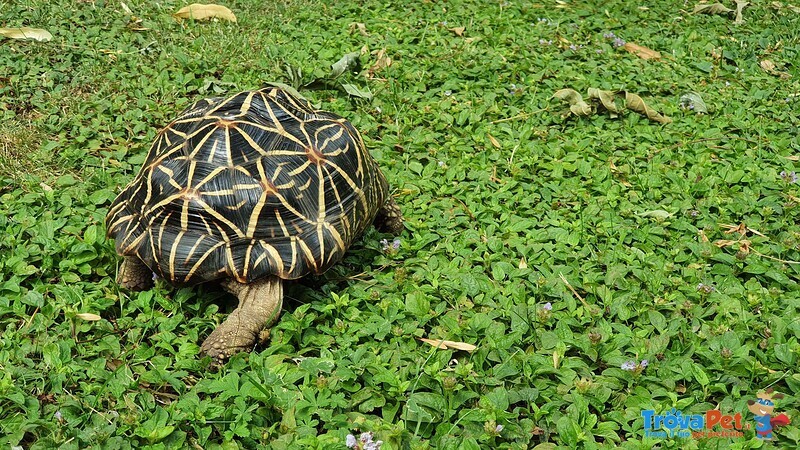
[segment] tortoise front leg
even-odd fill
[[[225,289],[238,297],[239,301],[238,307],[206,338],[201,347],[202,352],[212,357],[218,365],[236,353],[251,351],[256,343],[262,330],[271,325],[277,320],[282,307],[283,291],[282,280],[277,277],[266,277],[249,284],[245,284],[230,280],[223,283]]]
[[[383,207],[379,210],[375,219],[374,224],[377,229],[382,232],[388,232],[394,234],[400,233],[404,229],[402,213],[394,198],[390,195]]]
[[[131,290],[138,291],[146,290],[152,288],[154,284],[153,277],[153,273],[138,257],[130,256],[126,256],[120,268],[117,278],[117,283],[123,287]]]

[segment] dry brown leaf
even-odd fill
[[[2,36],[13,39],[26,40],[32,40],[42,42],[46,42],[52,40],[52,36],[47,30],[42,29],[22,27],[20,28],[0,28],[0,36]]]
[[[451,341],[447,340],[439,340],[423,338],[419,338],[419,340],[437,348],[446,349],[450,349],[461,350],[471,352],[478,348],[474,345],[462,342]]]
[[[654,59],[660,59],[662,55],[658,52],[653,50],[646,47],[641,46],[634,43],[628,42],[622,47],[627,51],[636,55],[643,59],[647,60]]]
[[[490,134],[487,133],[487,135],[492,145],[497,148],[501,148],[499,141]]]
[[[667,124],[672,122],[672,119],[659,113],[647,105],[640,96],[629,92],[625,92],[626,107],[629,109],[640,113],[644,115],[649,119],[662,124]]]
[[[726,229],[725,234],[729,234],[738,233],[743,236],[747,234],[747,227],[743,222],[738,225],[726,224],[720,224],[720,226]]]
[[[734,11],[734,10],[727,7],[720,3],[709,4],[707,3],[700,3],[694,7],[693,13],[710,14],[723,14],[728,13]]]
[[[614,92],[610,91],[602,90],[595,88],[588,88],[588,97],[591,99],[598,99],[602,104],[604,108],[613,113],[619,113],[620,111],[616,105],[614,101]]]
[[[718,240],[714,242],[714,245],[721,248],[730,246],[737,242],[739,242],[735,240]]]
[[[524,257],[520,259],[518,266],[519,269],[527,269],[528,267],[527,263]]]
[[[587,116],[591,114],[591,108],[589,104],[585,102],[580,94],[573,89],[566,88],[568,89],[561,89],[554,94],[554,98],[556,98],[568,102],[570,105],[570,111],[575,114],[581,116]]]
[[[175,17],[181,19],[207,20],[216,18],[233,22],[238,21],[232,11],[226,7],[214,4],[205,4],[195,3],[182,8],[173,15]]]
[[[77,319],[78,318],[87,321],[98,321],[102,318],[98,315],[90,313],[80,313],[76,314]]]
[[[372,53],[376,53],[376,59],[375,63],[370,66],[368,70],[368,76],[371,78],[378,72],[388,67],[392,64],[392,59],[387,56],[385,48]]]
[[[351,23],[349,26],[349,30],[350,34],[357,30],[363,36],[368,36],[368,34],[366,30],[366,27],[364,23]]]
[[[760,67],[766,72],[772,75],[780,77],[782,79],[787,79],[791,78],[791,74],[787,72],[780,71],[776,69],[775,63],[770,60],[765,59],[760,61]]]
[[[465,31],[465,27],[452,27],[454,28],[449,28],[449,31],[453,32],[456,35],[460,37],[463,36],[463,35]]]

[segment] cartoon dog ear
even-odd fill
[[[767,389],[764,392],[768,394],[772,393],[775,390],[771,387]]]
[[[773,399],[781,399],[785,396],[783,394],[777,393],[772,396]]]
[[[747,404],[751,406],[756,403],[754,400],[749,400],[748,399]]]

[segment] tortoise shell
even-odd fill
[[[156,274],[176,284],[191,284],[229,277],[245,284],[269,275],[292,280],[311,273],[321,273],[340,260],[347,249],[372,221],[388,195],[388,185],[356,129],[345,119],[332,113],[314,109],[308,102],[280,88],[270,87],[259,90],[242,92],[229,97],[204,99],[189,107],[157,135],[140,172],[113,202],[106,218],[108,235],[115,240],[118,254],[137,257]]]

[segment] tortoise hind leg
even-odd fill
[[[140,291],[149,289],[153,287],[153,273],[139,258],[131,256],[126,256],[120,268],[117,278],[117,283],[124,288],[136,291]]]
[[[374,222],[377,229],[383,232],[388,232],[394,234],[400,233],[404,229],[402,213],[399,207],[393,197],[389,196],[389,198],[381,209],[379,210]]]
[[[266,277],[249,284],[245,284],[230,280],[223,283],[223,287],[229,292],[237,296],[239,300],[238,307],[206,338],[201,347],[201,352],[212,357],[216,364],[221,364],[235,353],[251,351],[259,338],[262,330],[271,325],[277,320],[282,307],[283,293],[282,279],[275,277]]]

